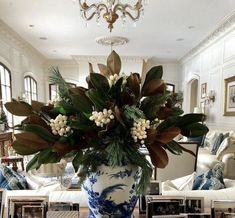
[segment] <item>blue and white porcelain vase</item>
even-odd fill
[[[97,172],[90,175],[86,180],[83,185],[83,191],[85,191],[87,195],[88,200],[89,212],[89,218],[102,218],[106,217],[125,218],[131,218],[135,206],[138,199],[136,192],[136,187],[139,181],[139,174],[138,167],[130,164],[121,167],[117,167],[113,168],[109,166],[103,164],[98,167]]]

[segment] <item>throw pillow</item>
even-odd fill
[[[215,155],[223,139],[223,135],[221,132],[216,139],[213,145],[211,152],[211,154]]]
[[[205,146],[204,145],[205,137],[206,137],[204,134],[203,136],[195,137],[188,137],[187,140],[189,142],[194,142],[196,143],[201,147]]]
[[[223,177],[224,163],[220,162],[214,165],[214,167],[203,174],[199,176],[194,180],[193,187],[192,189],[195,190],[216,190],[225,188],[225,183],[224,185]]]
[[[2,182],[0,187],[8,190],[12,190],[27,189],[27,183],[24,177],[19,174],[10,168],[9,168],[5,166],[1,165],[0,167],[0,171],[1,171],[4,178],[5,178],[4,182]]]
[[[218,160],[222,160],[222,157],[227,153],[234,153],[235,151],[235,138],[231,136],[229,137],[228,137],[225,139],[223,141],[220,146],[218,150],[217,149],[216,157]]]

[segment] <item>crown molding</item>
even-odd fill
[[[78,55],[74,55],[72,56],[71,56],[75,61],[80,62],[106,62],[107,60],[107,56],[94,56]],[[147,60],[151,58],[152,57],[142,56],[122,56],[120,57],[123,62],[131,62],[136,63],[144,61],[142,60]]]
[[[73,66],[78,66],[78,64],[76,60],[70,59],[47,59],[44,63],[44,65],[53,65],[64,66],[68,67]]]
[[[16,50],[17,48],[23,51],[28,50],[28,51],[33,53],[38,57],[44,60],[47,59],[42,54],[29,43],[26,41],[17,33],[12,29],[5,23],[0,19],[0,33],[15,46]]]
[[[233,11],[233,13],[228,16],[226,16],[223,20],[213,32],[202,41],[195,47],[193,48],[185,55],[179,60],[180,63],[184,63],[195,55],[197,54],[208,47],[210,45],[218,40],[222,37],[227,33],[234,29],[235,25],[235,11]]]

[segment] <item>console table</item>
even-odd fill
[[[1,157],[5,156],[5,143],[7,142],[11,145],[13,141],[12,132],[8,131],[10,132],[1,132],[0,135],[0,155]]]
[[[23,157],[13,156],[12,157],[10,156],[8,157],[2,157],[1,159],[1,163],[6,163],[8,165],[12,164],[12,168],[15,172],[16,171],[18,170],[17,163],[20,162],[21,164],[22,169],[24,172],[24,168]]]

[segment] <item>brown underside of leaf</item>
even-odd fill
[[[89,65],[89,73],[94,73],[93,66],[90,62]]]
[[[168,118],[172,112],[172,109],[167,107],[162,107],[157,114],[157,118],[160,120],[164,120]]]
[[[64,144],[57,141],[58,142],[55,142],[53,146],[52,151],[57,153],[59,156],[63,156],[68,153],[72,150],[70,145],[68,144]]]
[[[156,167],[158,168],[162,168],[166,167],[166,164],[167,166],[169,159],[168,161],[168,156],[166,152],[161,146],[159,143],[154,143],[156,144],[152,144],[148,146],[147,147],[147,148],[149,151],[150,156],[152,164]]]
[[[31,105],[33,109],[33,110],[38,112],[42,110],[41,109],[45,104],[41,102],[36,101],[32,101]]]
[[[139,98],[140,94],[140,85],[141,81],[139,75],[140,74],[134,73],[130,75],[127,79],[127,85],[130,89],[131,90],[132,90],[136,97]]]
[[[110,74],[110,72],[107,66],[103,64],[98,64],[98,69],[99,67],[100,72],[103,76],[108,77]]]
[[[31,114],[32,114],[32,107],[28,104],[24,102],[17,101],[13,99],[12,102],[7,102],[5,105],[6,109],[11,113],[14,115],[19,116],[27,116]]]
[[[121,60],[118,54],[114,51],[113,50],[109,56],[108,55],[107,62],[107,66],[109,70],[112,75],[117,74],[119,75],[121,68]]]
[[[164,144],[166,144],[171,141],[178,135],[179,135],[181,131],[180,129],[176,127],[171,127],[173,128],[169,128],[165,130],[163,131],[165,132],[158,133],[156,137],[156,140]]]
[[[147,140],[146,140],[148,144],[150,144],[154,142],[156,140],[157,132],[155,129],[148,129],[147,132]]]
[[[73,94],[78,94],[86,96],[85,95],[85,91],[86,93],[87,89],[83,87],[73,87],[75,88],[70,88],[69,91]]]
[[[47,124],[39,115],[33,114],[31,115],[26,118],[26,119],[21,122],[24,124],[35,124],[43,127],[50,131],[51,130],[49,126]]]
[[[147,86],[145,86],[142,90],[142,96],[150,96],[159,94],[164,92],[164,88],[165,86],[163,80],[159,79],[154,79],[150,81]]]

